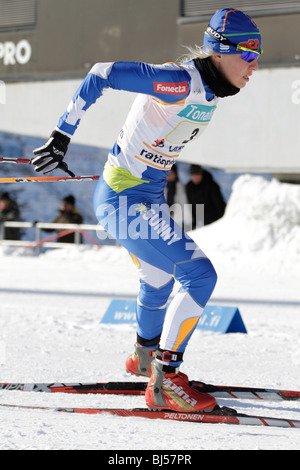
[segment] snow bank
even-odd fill
[[[247,256],[250,262],[269,263],[276,267],[296,269],[300,259],[300,186],[280,182],[274,179],[270,181],[258,176],[244,175],[236,180],[223,218],[213,224],[196,230],[190,233],[192,237],[209,255],[214,254],[230,256],[230,260]]]

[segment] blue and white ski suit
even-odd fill
[[[183,353],[216,283],[216,274],[211,262],[187,234],[170,218],[163,194],[169,170],[178,159],[180,152],[188,142],[199,137],[210,121],[215,110],[218,99],[203,81],[197,68],[192,61],[181,65],[171,63],[160,65],[127,62],[99,63],[93,67],[77,91],[66,111],[59,121],[57,130],[71,138],[87,109],[101,96],[106,87],[138,93],[124,125],[108,157],[107,163],[94,192],[94,209],[100,224],[128,250],[139,270],[140,278],[140,290],[137,302],[138,336],[149,341],[160,337],[160,347],[165,350]],[[168,300],[176,279],[182,285],[166,310]],[[170,365],[177,366],[181,361],[175,360]]]

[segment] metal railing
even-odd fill
[[[103,241],[101,237],[101,243],[97,241],[88,234],[87,231],[92,231],[96,232],[100,231],[104,232],[104,228],[99,225],[87,224],[66,224],[50,223],[36,222],[5,221],[5,222],[0,223],[0,246],[12,246],[28,248],[34,248],[37,253],[40,253],[41,247],[50,248],[61,248],[70,245],[82,245],[82,236],[86,238],[90,243],[102,247]],[[33,241],[23,240],[13,240],[5,239],[5,228],[35,229],[35,236]],[[74,243],[70,243],[55,241],[52,240],[59,240],[59,238],[70,233],[74,233]],[[56,232],[54,235],[49,236],[46,238],[41,238],[41,233],[44,229]],[[55,231],[62,230],[62,232],[58,233]]]

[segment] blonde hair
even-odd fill
[[[218,54],[208,45],[204,45],[200,46],[196,45],[194,47],[190,46],[182,46],[186,48],[188,52],[179,57],[176,61],[177,64],[181,64],[197,58],[204,59],[209,57],[215,54]]]

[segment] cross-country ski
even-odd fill
[[[285,428],[300,428],[300,420],[252,415],[243,414],[224,408],[220,408],[220,412],[202,413],[187,413],[168,410],[152,411],[148,409],[137,408],[133,409],[103,408],[55,408],[24,405],[20,405],[0,404],[0,408],[6,408],[36,411],[46,411],[76,414],[97,415],[138,418],[144,418],[158,420],[176,421],[194,423],[219,424],[253,426],[261,426]]]
[[[38,392],[51,393],[84,394],[131,395],[144,395],[148,382],[131,382],[133,381],[119,382],[115,382],[89,383],[0,383],[0,390],[13,391]],[[246,387],[207,384],[197,381],[191,381],[193,387],[210,394],[218,398],[229,398],[255,400],[282,401],[296,401],[300,400],[300,391],[284,390],[280,390],[268,388]]]

